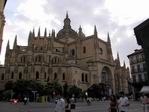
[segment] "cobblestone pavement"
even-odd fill
[[[54,110],[55,104],[53,103],[30,103],[27,105],[23,105],[23,103],[13,104],[11,104],[7,102],[0,102],[0,112],[54,112]],[[74,112],[108,112],[108,103],[107,101],[103,102],[105,101],[100,102],[98,101],[99,102],[95,101],[97,102],[92,102],[92,104],[88,106],[86,103],[87,102],[80,102],[76,103],[76,109],[71,111]],[[130,106],[129,107],[129,112],[142,112],[141,110],[141,106],[140,102],[131,102]]]

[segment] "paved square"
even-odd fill
[[[23,105],[23,103],[13,104],[11,104],[7,102],[0,102],[0,112],[54,112],[54,110],[55,104],[53,103],[30,103],[27,105]],[[71,112],[108,112],[108,101],[103,102],[95,101],[97,102],[92,102],[92,103],[89,107],[86,102],[80,102],[76,103],[76,109]],[[131,102],[129,109],[129,112],[141,112],[142,110],[141,111],[141,106],[140,102]]]

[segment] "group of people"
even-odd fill
[[[119,99],[117,100],[116,96],[115,95],[111,95],[110,99],[109,108],[109,112],[128,112],[129,101],[127,97],[128,96],[125,96],[124,92],[121,92],[120,95],[121,95]]]
[[[72,101],[72,104],[69,98],[64,99],[63,97],[59,96],[58,97],[54,111],[57,112],[71,112],[71,108],[72,109],[76,108],[74,107],[75,105]]]

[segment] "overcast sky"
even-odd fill
[[[98,37],[104,40],[107,40],[107,33],[109,32],[111,38],[113,55],[115,59],[118,51],[120,58],[122,65],[124,60],[128,66],[128,60],[127,56],[135,50],[135,49],[140,48],[137,44],[134,34],[133,28],[145,20],[149,17],[149,8],[148,3],[149,5],[149,0],[8,0],[5,8],[5,12],[6,22],[4,30],[3,41],[2,52],[0,56],[0,60],[3,65],[4,61],[5,51],[8,40],[10,41],[10,46],[12,49],[15,36],[16,34],[18,38],[18,45],[27,45],[29,31],[35,28],[36,35],[40,26],[41,30],[41,34],[43,35],[45,27],[47,28],[50,33],[52,29],[56,29],[56,34],[63,26],[63,21],[66,15],[67,10],[71,21],[71,25],[74,30],[78,31],[79,26],[81,25],[86,36],[93,34],[94,30],[94,25],[96,25],[98,33]]]

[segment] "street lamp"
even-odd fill
[[[33,100],[35,101],[36,100],[35,96],[37,92],[38,91],[32,91],[32,92],[34,96]]]

